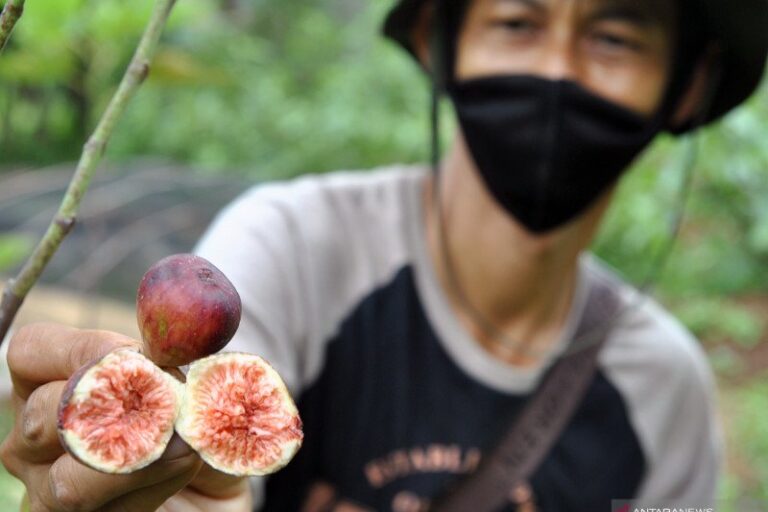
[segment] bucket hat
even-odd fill
[[[696,19],[703,25],[700,29],[708,40],[718,43],[720,50],[720,69],[721,75],[706,118],[702,120],[704,125],[719,118],[746,100],[757,88],[763,75],[768,55],[768,0],[686,0],[684,9],[696,9]],[[428,0],[399,0],[390,11],[384,24],[384,34],[397,42],[415,56],[410,39],[412,29],[422,7]],[[456,4],[460,4],[469,0],[433,0]],[[686,21],[686,12],[682,13],[684,24]]]

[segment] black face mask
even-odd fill
[[[622,173],[635,158],[663,128],[664,110],[649,120],[592,94],[574,82],[550,80],[532,76],[495,76],[451,83],[446,89],[453,101],[460,125],[469,150],[489,191],[503,207],[531,232],[540,233],[554,229],[574,219],[591,205]]]

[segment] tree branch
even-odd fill
[[[3,50],[18,20],[22,14],[25,0],[8,0],[0,14],[0,53]]]
[[[155,8],[131,62],[116,92],[90,138],[85,145],[80,160],[57,213],[44,236],[27,261],[16,278],[9,280],[3,293],[0,305],[0,346],[3,341],[17,312],[29,291],[34,285],[62,242],[74,226],[81,201],[89,185],[97,165],[103,154],[116,125],[126,108],[128,103],[148,75],[150,61],[156,49],[161,34],[176,0],[156,0]],[[21,4],[24,0],[10,0],[2,14],[13,4]]]

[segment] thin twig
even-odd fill
[[[8,0],[0,14],[0,53],[3,50],[16,24],[23,12],[24,4],[25,0]]]
[[[86,144],[74,175],[65,194],[59,210],[42,239],[22,268],[18,276],[7,283],[0,304],[0,343],[1,345],[18,310],[27,294],[36,282],[62,242],[74,226],[81,201],[89,185],[94,172],[118,121],[124,112],[128,103],[149,73],[149,64],[157,46],[162,30],[166,23],[176,0],[157,0],[151,17],[131,62],[116,92],[99,122],[93,134]]]

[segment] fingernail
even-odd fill
[[[192,453],[193,451],[178,435],[174,434],[165,451],[162,457],[163,460],[175,460],[186,456]]]

